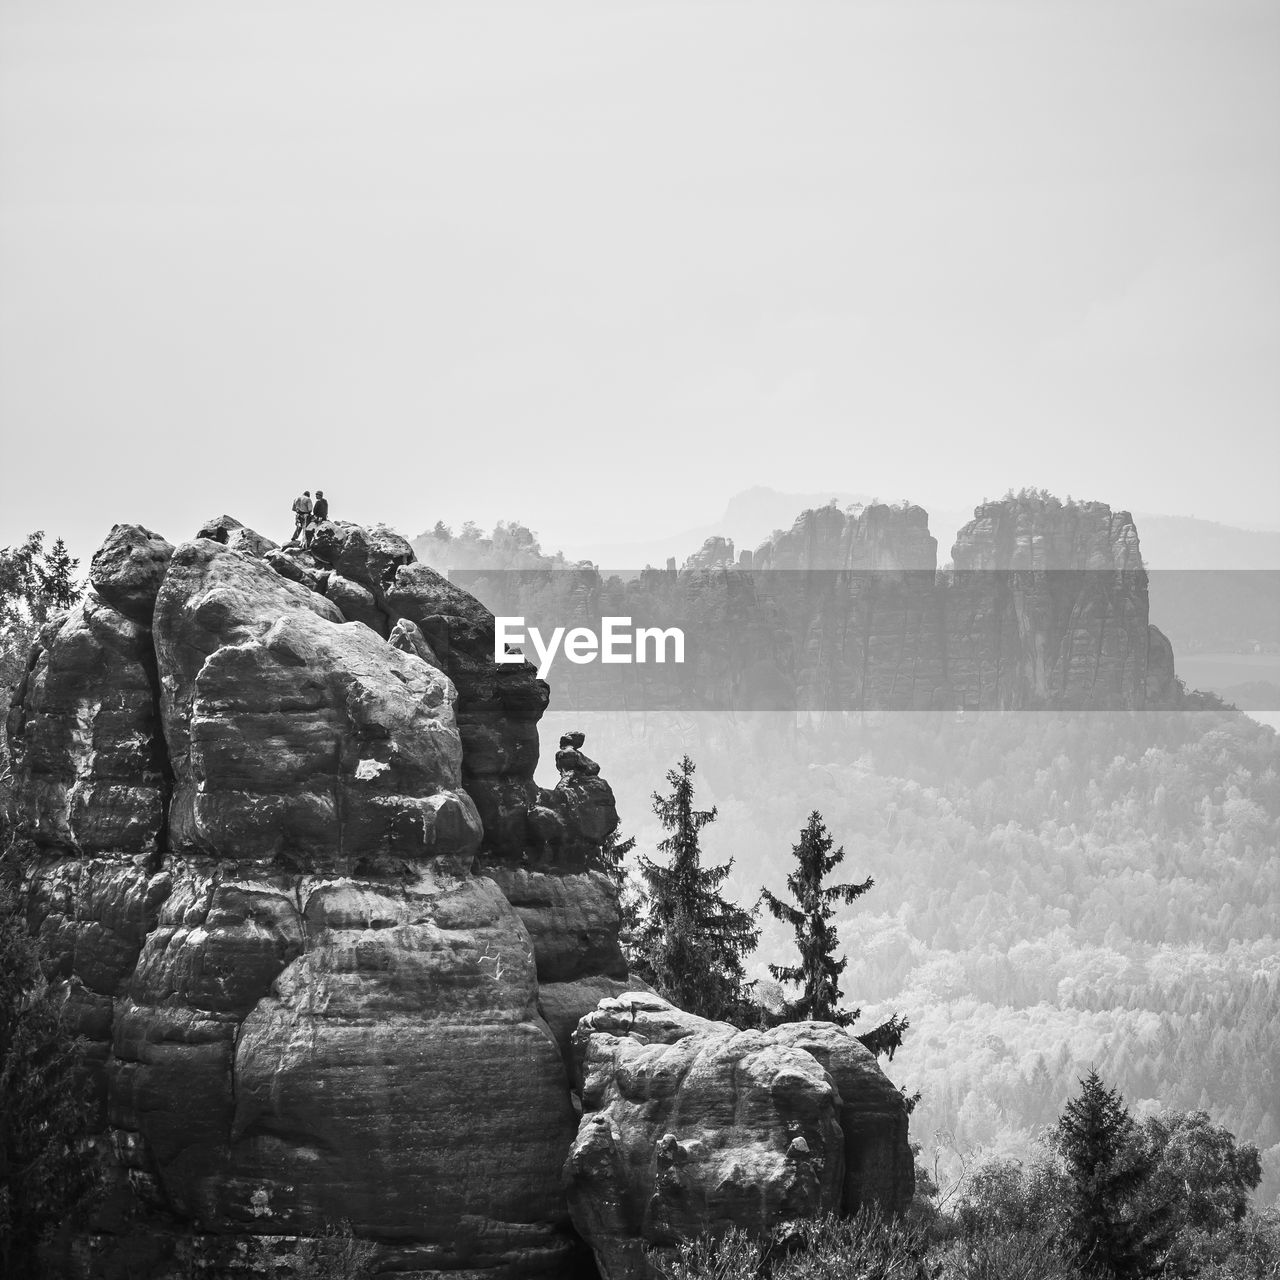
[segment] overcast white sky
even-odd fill
[[[140,520],[178,541],[221,510],[282,538],[296,490],[326,488],[338,515],[418,532],[438,519],[519,517],[556,542],[616,542],[705,522],[746,486],[847,489],[956,508],[1028,483],[1129,508],[1280,526],[1280,5],[1227,0],[820,3],[468,3],[0,0],[0,546],[42,526],[87,556],[114,521]]]

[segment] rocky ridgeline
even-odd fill
[[[117,525],[93,559],[86,601],[43,629],[7,718],[16,785],[13,819],[28,873],[28,918],[55,955],[73,1025],[90,1042],[98,1151],[112,1192],[70,1244],[71,1274],[136,1278],[303,1273],[306,1248],[323,1247],[338,1222],[375,1244],[380,1275],[556,1278],[600,1272],[609,1280],[652,1275],[641,1248],[734,1221],[763,1227],[786,1216],[873,1201],[897,1208],[911,1196],[903,1102],[852,1036],[818,1023],[750,1034],[691,1017],[632,987],[618,942],[618,900],[599,853],[617,820],[612,793],[575,733],[561,740],[554,789],[534,782],[547,689],[528,664],[493,663],[493,617],[473,598],[422,564],[391,529],[324,523],[309,550],[275,544],[224,516],[178,547],[138,525]]]
[[[735,669],[755,672],[764,697],[775,696],[778,705],[847,710],[1008,709],[1045,708],[1131,710],[1174,706],[1176,699],[1172,649],[1166,637],[1148,621],[1148,584],[1132,516],[1099,502],[1063,504],[1036,496],[983,504],[957,536],[950,568],[940,572],[927,514],[921,507],[873,505],[857,512],[828,507],[802,513],[792,528],[735,561],[732,544],[712,538],[678,575],[674,591],[684,598],[671,609],[698,619],[713,617],[705,599],[716,591],[736,599],[724,615],[756,620],[755,652],[735,654]],[[710,655],[708,682],[716,679],[719,654]],[[733,566],[750,574],[715,574]],[[739,621],[737,636],[749,634]]]

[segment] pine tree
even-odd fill
[[[58,537],[50,549],[36,565],[36,572],[39,579],[40,593],[50,610],[66,610],[79,601],[82,591],[74,582],[74,575],[79,565],[79,560],[71,556],[62,537]]]
[[[1092,1267],[1117,1280],[1135,1280],[1160,1274],[1173,1235],[1165,1208],[1151,1203],[1145,1191],[1154,1169],[1152,1157],[1118,1091],[1105,1086],[1095,1070],[1080,1082],[1081,1094],[1068,1102],[1059,1120],[1054,1138],[1068,1175],[1068,1201],[1065,1207],[1068,1237],[1064,1242],[1084,1267]]]
[[[72,579],[79,562],[70,556],[62,539],[58,538],[49,552],[44,551],[44,531],[34,531],[19,546],[0,548],[0,690],[9,691],[22,678],[31,646],[41,627],[54,612],[68,608],[80,598],[81,590]],[[11,772],[6,736],[0,732],[0,839],[6,838]]]
[[[726,901],[719,891],[733,864],[702,867],[698,833],[717,816],[715,808],[701,812],[693,808],[693,763],[687,755],[665,776],[672,789],[670,795],[653,794],[654,811],[669,834],[657,847],[670,858],[665,867],[641,855],[639,862],[646,889],[646,915],[637,933],[637,971],[677,1006],[702,1016],[717,1019],[740,1017],[743,1003],[743,957],[754,948],[759,932],[754,922],[754,914]]]
[[[818,810],[812,812],[792,853],[798,868],[788,876],[787,885],[794,901],[786,903],[764,888],[761,899],[777,919],[792,926],[801,959],[797,966],[768,966],[776,979],[802,986],[798,999],[786,1002],[782,1021],[821,1020],[848,1027],[860,1016],[860,1009],[842,1010],[838,978],[847,966],[847,958],[836,958],[837,932],[830,923],[836,903],[850,904],[874,886],[872,877],[856,884],[826,885],[825,880],[846,857],[843,847],[832,851],[833,841]],[[909,1026],[909,1021],[896,1015],[858,1038],[872,1053],[892,1058]]]
[[[24,624],[42,625],[53,612],[71,607],[81,598],[82,590],[73,580],[80,561],[70,555],[63,539],[59,536],[47,552],[44,548],[44,531],[34,531],[19,546],[0,549],[0,629],[7,632]]]
[[[800,996],[786,1005],[786,1021],[821,1020],[848,1027],[858,1016],[859,1010],[841,1010],[838,980],[848,963],[847,958],[836,958],[837,932],[831,924],[834,903],[850,904],[873,887],[874,880],[870,877],[858,884],[827,885],[824,881],[846,856],[843,847],[832,851],[833,841],[818,810],[812,811],[792,853],[798,867],[786,879],[794,903],[783,902],[767,889],[762,890],[762,899],[774,918],[792,926],[801,963],[794,966],[769,965],[770,971],[777,980],[801,986]]]

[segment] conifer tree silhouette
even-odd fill
[[[667,998],[682,1008],[708,1018],[731,1020],[742,1015],[743,957],[754,948],[758,935],[753,913],[728,902],[719,891],[733,864],[702,867],[699,832],[717,817],[715,807],[701,812],[693,807],[694,764],[687,754],[666,776],[672,791],[667,795],[653,794],[653,808],[669,834],[657,847],[670,858],[664,867],[641,854],[639,864],[646,887],[646,915],[636,934],[637,970]]]
[[[762,899],[775,918],[792,926],[801,963],[793,966],[769,965],[771,974],[780,981],[800,985],[801,991],[796,1000],[786,1002],[783,1021],[818,1020],[848,1027],[860,1016],[860,1009],[843,1009],[838,981],[848,962],[846,957],[837,958],[838,935],[831,923],[836,903],[851,904],[874,886],[871,876],[859,883],[827,884],[827,879],[846,857],[843,847],[836,848],[819,811],[812,811],[792,852],[797,868],[786,879],[793,902],[783,901],[767,889],[762,889]],[[910,1022],[897,1015],[857,1038],[874,1053],[892,1058]]]

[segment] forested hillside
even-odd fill
[[[909,1091],[922,1090],[912,1132],[952,1170],[983,1150],[1025,1153],[1091,1065],[1139,1107],[1199,1108],[1264,1152],[1263,1204],[1280,1192],[1280,861],[1280,746],[1275,731],[1210,699],[1190,698],[1184,710],[1140,713],[1075,712],[830,714],[798,721],[787,714],[558,712],[554,690],[543,738],[580,726],[617,792],[625,834],[637,836],[637,852],[651,855],[663,833],[651,813],[650,795],[685,751],[698,763],[699,805],[718,805],[720,818],[702,834],[710,861],[735,860],[729,891],[752,904],[763,886],[781,892],[791,848],[808,813],[816,807],[847,852],[849,877],[875,876],[875,889],[837,916],[850,961],[842,984],[867,1027],[898,1011],[913,1023],[889,1071]],[[465,537],[423,536],[418,551],[439,565],[489,569],[564,568],[523,526],[507,522],[486,537],[472,527]],[[766,915],[750,974],[768,985],[768,963],[789,962],[787,931]]]
[[[808,812],[816,806],[847,853],[850,877],[875,876],[875,889],[837,917],[850,962],[842,984],[869,1027],[896,1010],[913,1024],[889,1071],[906,1088],[924,1093],[912,1125],[917,1139],[971,1157],[982,1149],[1023,1152],[1092,1064],[1138,1105],[1201,1109],[1264,1152],[1264,1200],[1280,1194],[1280,1047],[1274,1032],[1280,1010],[1280,749],[1274,732],[1233,711],[1137,715],[1018,713],[958,717],[902,714],[836,719],[808,730],[793,730],[779,717],[577,717],[614,784],[625,829],[648,852],[660,837],[647,800],[663,769],[686,749],[699,762],[700,804],[718,804],[719,820],[702,837],[710,860],[736,859],[731,884],[741,902],[753,901],[761,884],[780,892],[791,847]],[[787,931],[765,917],[752,973],[767,981],[766,963],[789,959]]]

